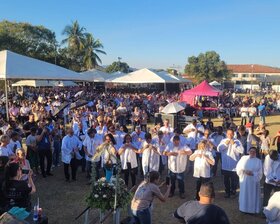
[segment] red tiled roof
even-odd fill
[[[280,73],[280,68],[278,68],[267,66],[255,64],[230,64],[232,65],[227,65],[227,67],[231,72],[236,73]]]

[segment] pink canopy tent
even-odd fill
[[[194,100],[196,96],[219,96],[222,92],[219,90],[210,85],[209,84],[207,81],[204,81],[195,87],[189,90],[185,90],[182,94],[181,92],[180,101],[181,101],[189,103],[192,107],[194,104]]]

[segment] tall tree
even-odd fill
[[[82,50],[84,46],[85,30],[86,30],[85,28],[80,26],[78,22],[79,21],[73,21],[71,25],[67,25],[64,29],[62,33],[64,35],[66,35],[66,38],[62,40],[62,44],[68,44],[68,48],[76,52],[78,52]]]
[[[209,52],[199,54],[198,57],[194,56],[189,57],[188,59],[188,63],[185,67],[185,73],[194,78],[199,82],[206,80],[211,81],[216,80],[220,81],[224,79],[227,79],[230,73],[227,67],[225,62],[221,60],[219,54],[214,51],[207,51]]]
[[[101,43],[99,39],[97,39],[95,40],[92,34],[86,32],[84,42],[83,61],[83,66],[85,70],[88,70],[96,67],[98,64],[99,63],[101,64],[102,62],[99,56],[98,55],[99,53],[104,54],[106,54],[106,52],[102,50],[100,50],[104,48],[102,43]]]
[[[56,52],[56,48],[57,44],[55,33],[48,29],[43,26],[34,26],[28,23],[22,23],[10,22],[5,20],[0,23],[0,50],[10,50],[17,53],[31,57],[50,62],[55,63]]]
[[[106,68],[106,72],[109,73],[111,73],[119,71],[125,73],[126,73],[130,72],[129,65],[127,63],[118,61],[116,61],[114,62]]]

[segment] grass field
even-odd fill
[[[86,185],[87,181],[83,172],[79,169],[76,182],[67,183],[64,181],[63,168],[59,167],[53,170],[54,176],[43,179],[39,176],[36,181],[37,193],[31,197],[35,200],[39,195],[40,199],[40,205],[43,209],[44,213],[49,217],[49,224],[83,223],[84,217],[75,222],[74,218],[86,207],[85,198],[89,191],[90,186]],[[194,199],[195,191],[195,182],[192,173],[188,173],[185,178],[186,199],[184,200],[180,199],[176,190],[175,196],[167,201],[166,203],[161,203],[157,200],[155,200],[153,211],[153,224],[171,224],[178,223],[172,216],[172,215],[176,208],[186,201]],[[215,186],[216,196],[215,203],[225,210],[232,224],[261,224],[265,223],[265,219],[261,218],[260,215],[248,215],[240,213],[238,209],[238,198],[224,199],[224,190],[222,177],[219,172],[218,175],[212,179]],[[271,116],[267,118],[269,132],[272,137],[278,130],[280,122],[280,115],[275,116]],[[98,223],[98,211],[90,210],[90,220],[95,220],[90,223]],[[222,120],[214,120],[215,126],[220,124]],[[236,124],[240,124],[240,119],[236,118],[235,121]],[[122,217],[126,217],[126,212],[122,211]],[[110,217],[106,223],[112,223]],[[165,193],[165,187],[161,190]]]

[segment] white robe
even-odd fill
[[[149,172],[152,171],[159,171],[160,157],[160,155],[159,148],[157,147],[158,146],[152,143],[154,142],[150,143],[150,144],[157,148],[157,152],[159,153],[156,153],[153,149],[145,148],[146,146],[148,143],[145,141],[141,147],[146,149],[143,151],[142,158],[142,167],[144,175]]]
[[[237,174],[239,177],[240,184],[239,205],[239,210],[243,212],[250,213],[259,213],[261,207],[260,196],[261,198],[260,181],[261,179],[263,174],[262,169],[262,163],[260,159],[256,158],[252,158],[248,155],[244,156],[243,156],[237,164],[236,169]],[[244,171],[251,171],[253,172],[253,176],[246,175]]]
[[[271,197],[269,200],[267,207],[264,208],[263,212],[265,215],[267,219],[267,223],[270,224],[279,224],[280,222],[280,202],[279,204],[280,198],[280,192],[275,192]]]

